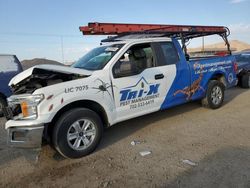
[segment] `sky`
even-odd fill
[[[195,25],[221,25],[229,27],[231,31],[229,39],[239,40],[250,43],[250,0],[181,0],[99,0],[4,0],[0,0],[0,54],[16,54],[20,60],[36,58],[45,58],[54,60],[65,63],[72,62],[78,59],[91,49],[99,45],[101,40],[106,36],[83,36],[79,30],[79,26],[87,25],[88,22],[107,22],[130,23],[164,24]],[[205,43],[211,43],[212,41],[205,39]],[[201,45],[197,42],[196,45]]]

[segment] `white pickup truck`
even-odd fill
[[[222,57],[217,57],[189,59],[184,54],[179,42],[175,38],[162,37],[130,38],[105,43],[89,52],[70,67],[50,65],[42,65],[33,67],[23,72],[12,79],[9,84],[12,88],[14,93],[8,100],[9,106],[4,110],[7,118],[6,128],[8,132],[8,143],[15,147],[36,148],[41,147],[42,137],[49,139],[60,154],[68,158],[79,158],[92,152],[101,140],[103,129],[122,121],[195,100],[202,100],[202,105],[215,109],[222,105],[224,97],[224,90],[237,84],[235,60],[230,54]]]

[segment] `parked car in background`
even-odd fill
[[[4,55],[0,54],[0,116],[3,116],[2,107],[7,105],[6,98],[10,96],[12,92],[11,91],[10,87],[8,85],[9,81],[23,70],[20,62],[16,56],[14,55]]]
[[[237,74],[239,81],[238,85],[244,88],[250,88],[250,51],[243,51],[245,52],[240,52],[233,55],[235,56],[238,68],[238,72]]]

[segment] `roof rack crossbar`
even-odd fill
[[[118,41],[126,38],[124,37],[127,36],[127,38],[147,38],[162,37],[166,37],[175,38],[179,40],[179,39],[184,38],[188,40],[190,39],[199,37],[213,35],[218,33],[195,33],[191,34],[179,33],[154,32],[133,32],[135,33],[129,32],[131,33],[126,33],[120,34],[116,36],[111,36],[101,41],[104,42],[111,42]]]

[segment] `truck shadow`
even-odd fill
[[[185,104],[169,109],[149,114],[132,119],[122,122],[108,128],[104,131],[104,135],[100,145],[96,150],[100,150],[134,133],[139,130],[144,128],[155,122],[160,121],[167,118],[177,116],[185,112],[191,111],[198,108],[200,104],[196,102],[193,102]]]
[[[102,140],[99,146],[96,151],[101,150],[123,139],[137,131],[155,122],[160,121],[164,119],[172,117],[177,116],[186,112],[189,112],[198,108],[202,108],[198,102],[191,102],[189,103],[174,107],[170,109],[153,113],[136,118],[120,123],[109,128],[104,131],[104,135]],[[8,148],[6,144],[6,131],[0,131],[1,140],[5,140],[0,142],[0,167],[15,159],[19,158],[23,156],[29,160],[34,162],[36,159],[36,155],[40,152],[34,151],[30,151],[19,149],[12,148]],[[232,88],[226,93],[225,100],[225,105],[239,95],[248,90],[237,88]],[[42,149],[42,153],[41,157],[49,158],[52,154],[55,161],[59,161],[63,159],[60,155],[51,149],[48,150],[49,147],[45,145]],[[4,129],[4,126],[1,126],[1,129]]]
[[[156,112],[142,116],[135,118],[119,123],[116,124],[110,127],[105,129],[104,132],[103,137],[98,147],[94,152],[98,152],[100,150],[104,149],[117,142],[125,138],[139,130],[150,125],[151,124],[166,118],[177,116],[183,113],[194,110],[200,107],[200,104],[197,102],[191,102],[178,106],[174,107],[170,109]],[[63,158],[57,153],[52,157],[56,160],[63,160]]]
[[[224,148],[205,158],[201,161],[197,163],[197,166],[192,166],[186,171],[179,175],[170,183],[166,183],[163,187],[179,188],[195,188],[201,187],[205,188],[218,187],[224,188],[231,187],[250,187],[250,172],[249,168],[250,160],[250,148],[240,147],[227,147],[229,148]]]
[[[151,124],[160,120],[172,117],[177,116],[186,112],[189,112],[198,108],[202,108],[200,102],[198,101],[194,101],[165,110],[146,115],[136,118],[119,123],[105,130],[104,135],[104,136],[100,145],[97,150],[100,150],[118,141]],[[231,101],[236,97],[242,93],[248,91],[248,90],[235,87],[237,88],[232,88],[226,92],[225,97],[225,101],[224,105],[225,105]]]

